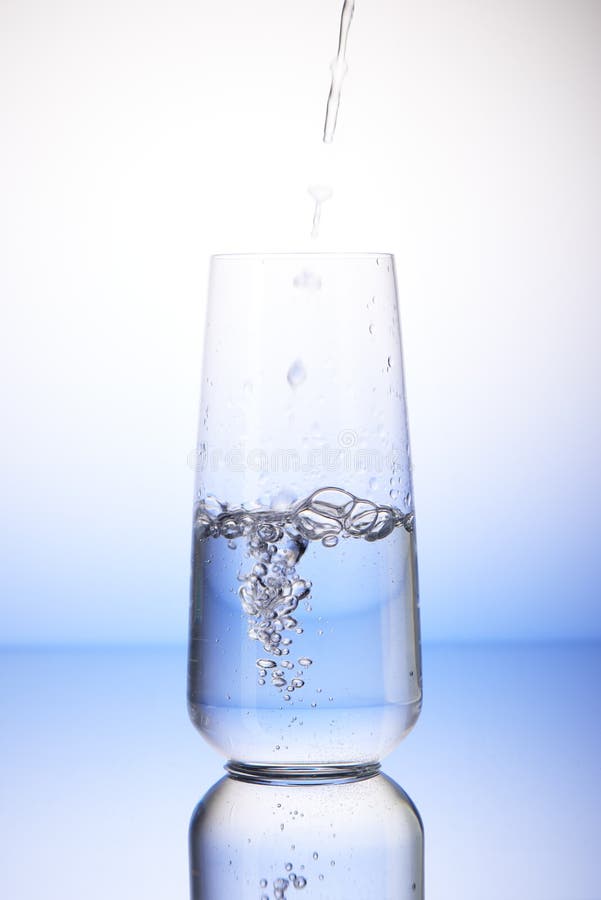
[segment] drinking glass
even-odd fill
[[[188,685],[191,720],[211,744],[238,766],[274,773],[364,771],[390,752],[417,720],[422,698],[415,537],[409,442],[394,261],[390,254],[312,254],[223,255],[212,258],[205,338],[194,511]]]
[[[394,781],[382,774],[359,781],[284,785],[277,781],[267,784],[253,783],[239,778],[225,777],[208,792],[195,810],[190,824],[189,845],[191,900],[275,900],[297,896],[296,890],[306,888],[304,895],[313,900],[391,900],[424,900],[424,836],[420,817],[411,800]]]

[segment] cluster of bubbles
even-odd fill
[[[286,876],[277,878],[273,882],[274,900],[282,900],[286,897],[286,892],[291,885],[296,889],[303,889],[308,882],[304,876],[295,874],[292,870],[293,868],[292,863],[286,863]],[[260,888],[264,890],[268,885],[267,879],[263,878],[259,884]],[[269,895],[264,892],[261,896],[261,900],[270,900]]]
[[[306,657],[299,658],[297,672],[293,663],[287,660],[293,640],[290,634],[302,635],[303,629],[295,615],[302,600],[309,604],[312,583],[297,573],[297,566],[310,542],[320,542],[326,548],[334,548],[341,538],[361,539],[373,542],[385,538],[399,525],[412,530],[413,516],[390,506],[380,506],[368,500],[358,498],[343,489],[329,487],[317,490],[308,497],[282,510],[261,510],[231,509],[212,498],[198,504],[195,519],[195,535],[198,540],[223,537],[233,549],[237,538],[245,539],[247,555],[251,562],[250,570],[240,575],[239,596],[242,608],[248,619],[248,636],[259,642],[270,657],[257,659],[259,684],[264,684],[268,676],[274,687],[282,691],[285,700],[289,700],[291,692],[304,686],[302,675],[312,661]]]

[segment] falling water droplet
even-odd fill
[[[301,385],[306,379],[307,375],[306,370],[301,360],[298,359],[293,362],[288,371],[287,376],[287,380],[291,387],[295,389]]]

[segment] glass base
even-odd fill
[[[380,772],[380,763],[343,764],[327,766],[265,766],[249,765],[231,759],[224,767],[230,776],[241,781],[258,784],[285,785],[304,785],[359,782],[374,777]]]

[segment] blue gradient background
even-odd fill
[[[0,7],[0,382],[1,410],[0,629],[4,725],[2,839],[12,864],[5,870],[12,900],[40,895],[41,875],[23,870],[32,853],[46,866],[46,897],[184,896],[185,817],[221,768],[185,721],[183,644],[186,640],[192,471],[188,461],[195,439],[208,256],[215,251],[306,248],[312,213],[307,184],[330,181],[336,190],[323,215],[323,249],[391,250],[397,259],[413,454],[426,667],[426,710],[413,736],[391,757],[389,771],[413,796],[427,823],[430,897],[600,900],[601,880],[591,836],[598,835],[600,733],[598,700],[601,627],[600,481],[601,289],[601,5],[594,0],[372,1],[357,4],[338,134],[331,149],[318,144],[340,0],[229,2],[138,0],[4,0]],[[166,881],[139,874],[155,847]],[[86,885],[96,851],[105,858],[105,875]],[[459,863],[470,877],[448,882]],[[515,878],[502,894],[508,868]]]

